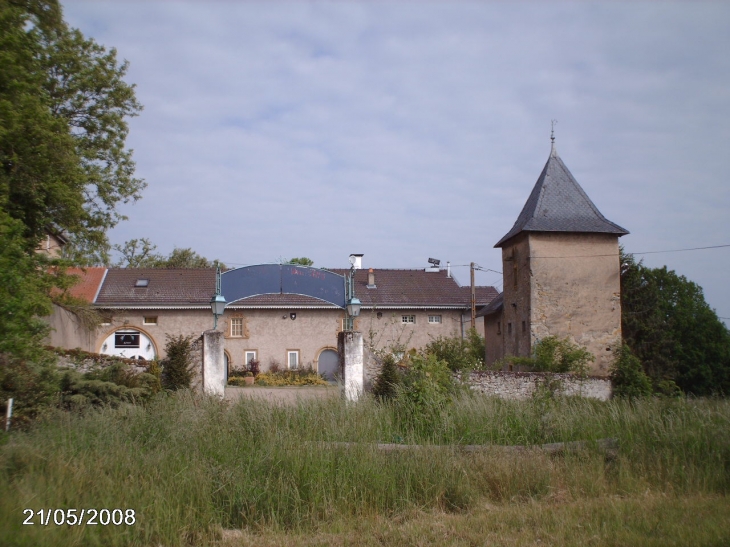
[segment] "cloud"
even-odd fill
[[[730,195],[725,179],[729,171],[730,37],[725,28],[730,9],[726,4],[463,2],[399,3],[130,2],[114,3],[66,2],[66,19],[130,61],[129,81],[134,82],[146,111],[131,122],[130,146],[134,148],[139,174],[150,183],[141,202],[124,210],[131,218],[112,233],[115,241],[148,236],[166,253],[176,244],[231,263],[259,263],[281,256],[311,256],[317,265],[342,266],[350,252],[364,252],[367,266],[422,267],[429,256],[501,270],[500,254],[491,246],[510,229],[548,157],[550,120],[557,118],[557,150],[601,212],[633,233],[622,240],[628,250],[656,250],[728,243]],[[730,252],[721,250],[702,256],[691,253],[652,255],[646,263],[668,265],[704,286],[709,300],[723,316],[730,317],[730,301],[720,273],[730,268]]]

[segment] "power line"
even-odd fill
[[[655,251],[633,252],[625,252],[629,255],[636,255],[655,254],[664,253],[681,252],[701,250],[723,248],[730,247],[730,244],[719,245],[702,247],[668,250]],[[611,254],[581,255],[553,256],[530,256],[531,259],[536,258],[580,258],[603,257],[618,257],[618,254],[613,253]]]

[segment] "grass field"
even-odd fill
[[[181,394],[158,398],[147,405],[98,410],[83,416],[57,413],[28,432],[2,436],[0,448],[0,545],[138,545],[142,546],[205,545],[692,545],[730,545],[730,403],[723,400],[649,399],[635,402],[545,398],[526,401],[510,401],[466,395],[447,408],[419,414],[408,408],[377,404],[370,400],[348,405],[339,400],[314,401],[296,406],[274,406],[250,399],[232,404]],[[134,525],[80,526],[22,526],[24,509],[135,509]],[[529,445],[578,440],[592,441],[610,437],[619,439],[619,457],[609,458],[591,443],[582,451],[551,456],[534,449],[510,455],[497,448],[477,453],[462,453],[458,445]],[[426,445],[432,448],[382,453],[373,444],[381,442]]]

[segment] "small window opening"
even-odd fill
[[[139,278],[141,279],[137,279],[135,283],[135,287],[147,287],[149,284],[149,279],[143,279]]]

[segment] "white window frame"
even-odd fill
[[[243,337],[243,320],[242,316],[237,318],[230,318],[230,336],[238,338]],[[240,327],[238,334],[234,333],[234,324]]]
[[[145,316],[147,317],[143,317],[143,324],[146,325],[158,325],[158,316]]]
[[[245,350],[244,353],[244,366],[248,366],[251,360],[257,360],[257,350]]]
[[[415,315],[402,315],[402,316],[401,320],[402,324],[415,324]]]
[[[287,350],[287,358],[286,362],[287,364],[287,368],[291,370],[295,370],[299,368],[300,360],[300,354],[299,350]],[[292,367],[292,356],[296,357],[295,358],[295,363]]]
[[[428,323],[431,324],[441,324],[442,322],[442,316],[440,315],[429,315],[428,318]]]

